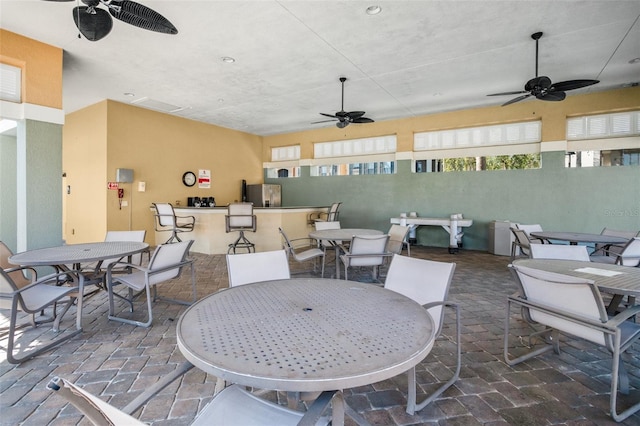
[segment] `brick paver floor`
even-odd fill
[[[615,424],[608,414],[610,379],[610,354],[580,340],[563,339],[561,354],[548,353],[513,367],[508,366],[503,359],[503,328],[506,296],[516,289],[507,267],[508,258],[481,252],[462,250],[457,254],[449,254],[447,249],[412,246],[412,256],[457,263],[449,298],[460,304],[462,320],[462,369],[459,380],[437,400],[413,416],[405,414],[407,375],[345,391],[346,401],[374,425],[600,425]],[[19,365],[11,365],[6,360],[6,335],[0,335],[0,425],[89,425],[73,407],[66,404],[63,398],[46,389],[47,382],[54,376],[65,377],[120,408],[146,388],[185,360],[176,347],[175,324],[185,306],[159,302],[153,306],[154,321],[150,328],[137,327],[107,320],[107,298],[104,291],[86,301],[82,334],[57,348]],[[194,368],[154,398],[134,416],[151,425],[187,425],[212,396],[216,378]],[[455,365],[453,315],[447,317],[444,328],[431,353],[417,368],[419,395],[429,391],[438,380],[446,380]],[[203,296],[228,286],[225,256],[195,254],[198,296]],[[640,399],[640,344],[623,356],[630,376],[631,394],[621,398],[620,404],[627,406]],[[188,298],[188,273],[175,283],[162,286],[161,294]],[[26,332],[29,340],[48,339],[52,334],[47,325]],[[372,281],[370,269],[351,271],[349,277],[361,281]],[[285,395],[271,391],[260,391],[262,396],[285,403]],[[137,303],[134,315],[145,315],[144,299]],[[640,415],[635,414],[622,425],[640,425]],[[63,321],[63,327],[73,325],[73,307]],[[0,326],[7,326],[7,310],[0,312]],[[300,264],[292,264],[292,271],[302,273]],[[331,262],[326,268],[329,273],[335,269]]]

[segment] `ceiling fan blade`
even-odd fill
[[[559,92],[577,89],[585,87],[599,83],[599,80],[578,79],[580,80],[572,80],[555,83],[551,85],[550,90],[554,91]]]
[[[366,117],[357,117],[359,118],[355,118],[351,121],[354,123],[372,123],[375,121],[371,119]]]
[[[335,115],[323,113],[319,113],[319,114],[324,116],[329,117],[336,119],[337,119],[339,118],[335,116]]]
[[[337,120],[338,119],[335,119],[331,120],[325,120],[313,122],[310,123],[312,124],[316,124],[328,122],[333,122]]]
[[[89,41],[97,41],[108,35],[112,28],[113,24],[113,20],[107,11],[102,9],[94,9],[93,11],[89,11],[89,7],[85,6],[80,6],[73,9],[73,18],[76,25],[81,34]]]
[[[502,106],[506,106],[520,101],[525,99],[532,95],[528,93],[527,94],[514,98],[510,100],[503,104],[502,105]]]
[[[141,4],[128,0],[114,0],[108,4],[110,14],[117,19],[129,24],[152,31],[168,34],[177,34],[178,31],[173,24],[159,13]]]
[[[495,96],[512,95],[528,93],[528,91],[512,91],[510,92],[505,92],[499,93],[489,94],[486,96]]]
[[[548,92],[536,96],[536,98],[545,101],[561,101],[565,99],[566,97],[566,93],[562,91],[548,91]]]
[[[353,111],[346,113],[346,116],[352,119],[355,119],[363,116],[366,113],[363,111]]]

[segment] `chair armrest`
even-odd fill
[[[66,275],[67,277],[67,281],[73,281],[73,271],[63,271],[56,273],[47,275],[15,291],[14,290],[14,294],[20,293],[32,288],[43,284],[47,284],[51,282],[55,283],[55,285],[59,285],[60,281],[59,277]],[[77,286],[74,288],[78,288]]]
[[[158,393],[175,380],[188,372],[194,366],[186,360],[185,362],[181,364],[172,372],[164,376],[157,382],[142,393],[121,410],[129,415],[136,411]]]
[[[633,306],[633,307],[626,309],[608,320],[606,324],[613,327],[617,327],[625,321],[634,316],[640,313],[640,306]]]
[[[21,272],[25,270],[26,270],[30,271],[32,275],[31,279],[31,283],[37,280],[37,270],[31,267],[27,266],[18,266],[12,268],[4,269],[5,273],[10,273],[19,271]]]
[[[316,243],[316,240],[312,238],[298,238],[294,239],[290,239],[289,241],[291,244],[292,248],[309,247],[314,247],[316,246],[315,241]],[[305,242],[305,244],[297,244],[300,242]]]

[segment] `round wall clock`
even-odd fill
[[[196,181],[196,176],[194,172],[188,171],[183,174],[182,178],[183,184],[189,187],[191,187],[195,185]]]

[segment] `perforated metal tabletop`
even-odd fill
[[[98,242],[92,243],[74,244],[38,249],[17,253],[10,257],[8,261],[13,264],[30,266],[53,265],[67,265],[79,263],[83,263],[127,256],[141,252],[148,248],[148,244],[140,242],[114,241],[112,242]]]
[[[402,295],[373,285],[340,280],[301,278],[243,285],[215,293],[195,303],[181,317],[177,326],[178,347],[188,360],[202,370],[233,383],[267,389],[287,391],[312,391],[339,390],[377,382],[405,372],[426,357],[434,344],[434,328],[433,321],[427,311],[414,301]]]

